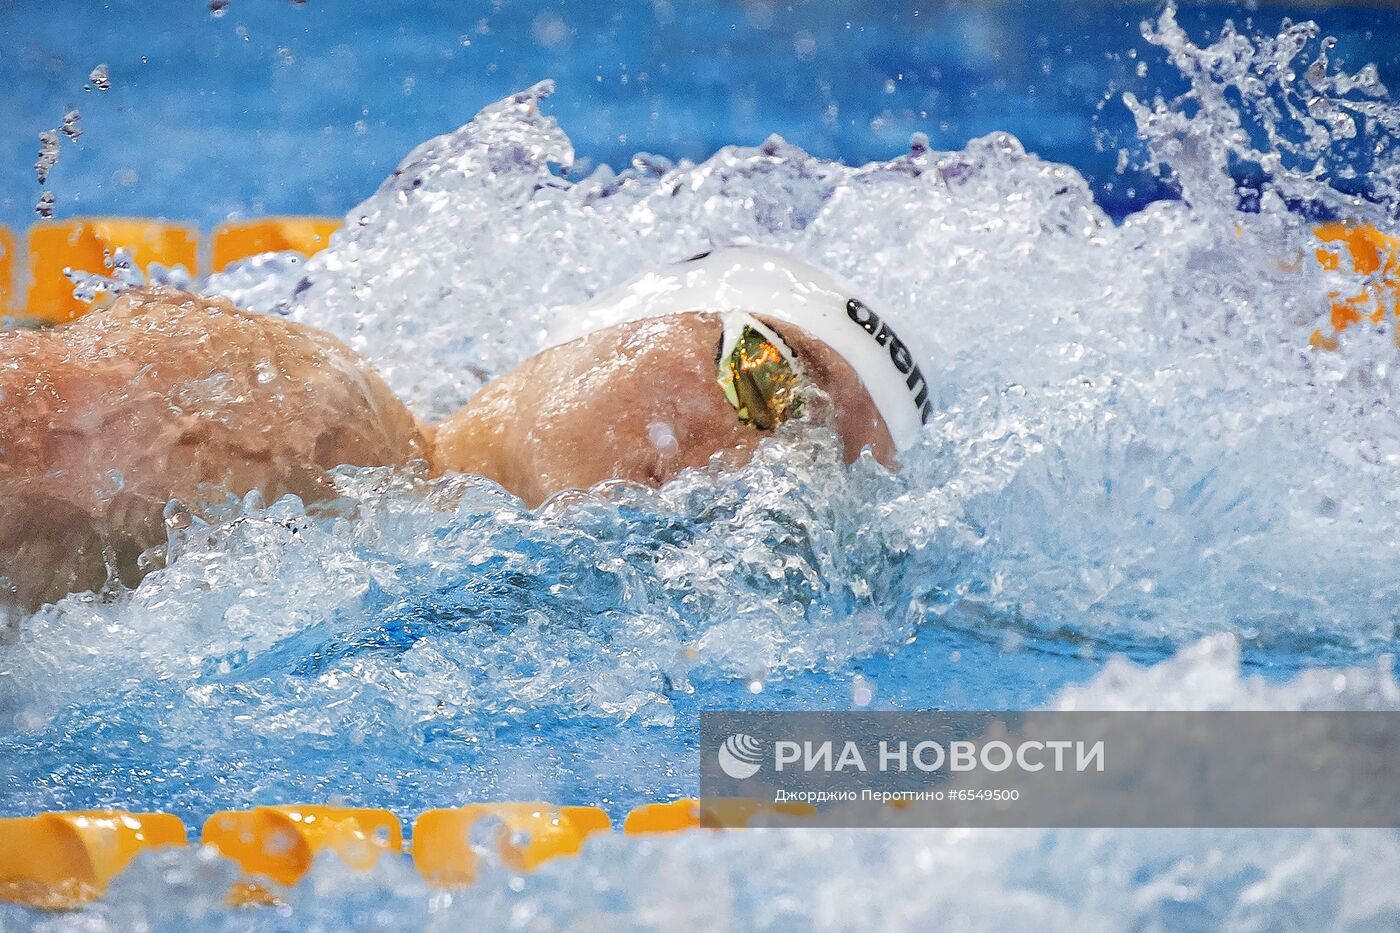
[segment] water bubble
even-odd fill
[[[104,501],[111,500],[124,491],[126,484],[124,476],[121,471],[113,469],[106,471],[105,476],[107,483],[106,487],[100,487],[94,491],[97,498]]]
[[[572,34],[571,28],[560,17],[548,12],[541,12],[534,18],[531,29],[534,40],[537,44],[546,48],[567,47]]]
[[[662,422],[653,422],[648,425],[648,437],[650,444],[664,456],[673,456],[679,451],[679,443],[675,435],[672,425]]]
[[[773,6],[768,0],[748,0],[744,6],[745,20],[750,27],[757,30],[766,30],[773,25],[775,16]]]

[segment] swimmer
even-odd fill
[[[850,461],[866,450],[893,469],[898,452],[916,441],[931,408],[924,376],[895,331],[838,279],[779,253],[754,247],[730,247],[645,275],[560,317],[539,353],[484,387],[460,412],[436,427],[421,426],[362,358],[330,335],[286,320],[242,311],[228,303],[170,290],[130,292],[72,324],[47,330],[0,332],[0,596],[28,610],[73,591],[99,588],[111,579],[130,586],[160,560],[166,502],[174,497],[194,512],[256,488],[268,500],[290,492],[309,502],[332,494],[325,472],[338,465],[395,466],[423,460],[432,472],[471,472],[493,479],[533,508],[554,493],[615,478],[658,485],[717,456],[734,465],[747,459],[763,437],[794,417],[832,428]]]

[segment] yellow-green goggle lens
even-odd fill
[[[798,380],[788,359],[779,348],[757,329],[746,325],[728,356],[720,360],[719,383],[741,422],[761,430],[769,430],[801,412],[803,400],[798,390]]]

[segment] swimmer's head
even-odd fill
[[[436,467],[490,476],[533,506],[565,488],[586,488],[612,478],[661,485],[685,469],[704,467],[718,459],[737,465],[750,457],[766,435],[797,417],[832,428],[849,463],[868,450],[882,465],[898,468],[896,452],[917,442],[930,409],[928,388],[910,350],[847,283],[772,250],[738,246],[716,251],[637,279],[559,317],[543,350],[483,388],[468,406],[435,430]]]
[[[877,409],[898,451],[916,445],[932,410],[928,383],[909,346],[895,331],[888,317],[876,313],[849,282],[777,251],[760,247],[740,246],[714,250],[653,273],[644,274],[586,304],[563,312],[547,336],[547,345],[554,346],[624,323],[691,312],[716,312],[724,322],[725,338],[719,357],[718,379],[741,422],[764,431],[801,412],[801,356],[775,330],[787,324],[828,347],[850,365]]]

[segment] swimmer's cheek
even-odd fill
[[[686,469],[706,467],[716,455],[732,467],[747,462],[762,435],[737,422],[725,398],[712,379],[673,395],[631,400],[634,404],[581,406],[535,427],[530,436],[531,461],[534,467],[533,499],[539,500],[565,488],[587,488],[611,478],[661,487]]]

